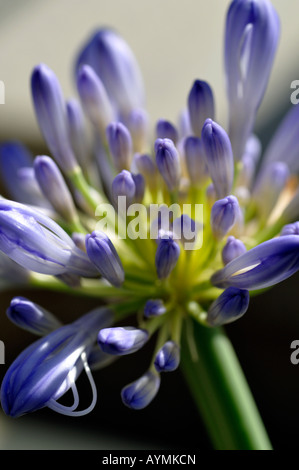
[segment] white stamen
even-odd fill
[[[71,406],[65,406],[57,402],[56,400],[52,399],[48,402],[47,406],[54,411],[69,416],[75,417],[83,416],[91,412],[95,406],[97,401],[97,392],[94,380],[90,369],[87,360],[86,354],[84,351],[81,355],[81,357],[85,371],[91,386],[92,394],[92,402],[88,407],[83,410],[75,411],[79,403],[79,397],[77,389],[74,382],[71,387],[73,392],[74,398],[74,404]]]

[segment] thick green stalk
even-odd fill
[[[182,368],[186,379],[200,412],[213,445],[216,450],[271,450],[271,444],[241,367],[230,341],[222,329],[205,327],[190,319],[191,329],[184,328],[182,351]]]

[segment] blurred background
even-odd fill
[[[84,0],[0,0],[0,79],[5,83],[5,104],[0,106],[0,140],[17,139],[27,144],[34,154],[47,153],[33,114],[29,85],[31,70],[37,63],[44,62],[54,70],[60,79],[66,98],[75,94],[72,70],[76,51],[97,26],[113,26],[126,39],[138,59],[147,91],[147,105],[153,124],[160,117],[176,122],[179,113],[185,106],[188,93],[195,78],[208,80],[215,93],[217,121],[226,126],[226,105],[223,66],[223,42],[224,20],[229,1],[225,0]],[[144,372],[145,356],[151,352],[146,348],[141,354],[124,358],[107,369],[95,374],[99,395],[98,405],[92,414],[80,419],[61,417],[48,410],[15,420],[7,419],[0,410],[0,449],[210,449],[210,444],[180,371],[164,376],[160,393],[149,408],[139,412],[132,412],[121,404],[119,393],[122,387]],[[261,296],[252,299],[249,310],[244,318],[228,327],[227,331],[234,345],[275,448],[297,448],[297,423],[299,419],[299,367],[290,363],[291,342],[299,338],[298,275]],[[298,23],[299,3],[295,0],[272,0],[281,18],[282,35],[270,82],[257,119],[256,132],[265,146],[281,118],[290,106],[291,82],[299,79],[299,34]],[[61,316],[64,321],[75,318],[96,305],[95,301],[66,298],[58,294],[22,291],[0,293],[0,339],[5,343],[6,365],[0,365],[0,379],[15,356],[35,338],[19,330],[7,321],[5,311],[13,295],[27,296]],[[81,384],[83,391],[86,385],[83,378]]]

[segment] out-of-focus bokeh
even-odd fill
[[[67,99],[75,93],[72,69],[76,51],[94,29],[100,26],[112,26],[126,39],[138,59],[144,78],[147,94],[147,103],[152,123],[162,117],[175,121],[186,104],[187,95],[195,78],[208,80],[215,93],[217,120],[225,127],[227,110],[223,66],[223,38],[225,13],[230,2],[226,0],[41,0],[0,0],[0,79],[5,85],[5,104],[0,106],[0,141],[19,138],[37,152],[46,152],[33,112],[29,83],[33,66],[43,61],[58,74]],[[209,443],[182,377],[179,371],[163,377],[161,392],[149,409],[139,412],[131,412],[120,403],[119,390],[144,371],[145,364],[142,351],[137,357],[124,358],[112,367],[96,374],[99,393],[99,402],[93,414],[81,419],[62,418],[47,410],[16,420],[9,420],[0,412],[0,449],[94,449],[209,448]],[[299,385],[299,367],[290,363],[290,343],[299,337],[298,275],[273,290],[252,301],[247,316],[227,329],[236,348],[275,448],[295,447],[299,406],[297,400]],[[291,82],[299,78],[299,33],[298,24],[299,4],[297,0],[272,0],[281,18],[282,35],[270,82],[258,116],[256,130],[265,145],[280,118],[290,106]],[[12,359],[34,338],[8,323],[4,314],[13,293],[5,293],[0,296],[0,338],[6,345],[6,365],[0,365],[1,378]],[[78,315],[94,305],[92,301],[86,306],[84,300],[75,303],[58,295],[32,292],[30,297],[67,319],[69,315]],[[24,291],[17,294],[29,295]]]

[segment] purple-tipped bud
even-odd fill
[[[137,203],[141,203],[144,197],[145,191],[145,180],[143,176],[144,175],[137,173],[139,174],[132,174],[133,179],[135,184],[135,191],[134,202]]]
[[[101,348],[105,353],[115,355],[126,355],[134,353],[143,347],[147,341],[149,337],[148,332],[144,330],[133,328],[135,327],[113,327],[111,328],[105,328],[99,331],[98,336],[98,342]]]
[[[241,255],[247,251],[245,246],[243,242],[240,240],[230,235],[227,239],[226,243],[222,250],[222,260],[224,265],[228,264],[231,261]]]
[[[162,315],[166,313],[166,308],[163,301],[159,299],[151,299],[146,302],[144,309],[144,313],[145,317],[150,318],[148,317],[153,317]]]
[[[202,140],[207,167],[215,188],[218,198],[222,198],[230,194],[232,188],[234,173],[234,163],[232,150],[230,140],[224,129],[209,118],[205,123],[202,130]]]
[[[180,347],[173,341],[167,341],[159,351],[156,355],[154,363],[156,369],[158,373],[165,372],[175,371],[178,367],[180,362]]]
[[[133,145],[131,136],[126,126],[125,126],[120,122],[109,124],[106,131],[109,148],[111,154],[116,168],[118,171],[122,171],[124,169],[129,169],[132,157],[133,151]]]
[[[156,138],[158,139],[162,139],[166,138],[172,140],[175,145],[177,144],[179,136],[176,127],[169,121],[163,119],[159,119],[156,125]]]
[[[254,124],[256,113],[264,94],[268,81],[277,47],[279,36],[279,20],[277,14],[269,0],[234,0],[230,5],[227,15],[225,37],[225,66],[230,118],[229,133],[232,143],[235,158],[239,160],[243,154],[246,142],[252,131]]]
[[[60,321],[51,313],[37,304],[23,297],[14,297],[11,302],[6,312],[7,316],[13,323],[22,328],[35,334],[43,336],[62,326]]]
[[[163,238],[158,241],[158,245],[156,253],[155,260],[156,268],[158,276],[161,279],[167,278],[175,267],[179,257],[180,252],[180,248],[178,244],[171,238]]]
[[[146,183],[146,185],[152,190],[156,189],[157,184],[157,177],[158,173],[156,164],[150,156],[146,154],[141,154],[143,155],[136,154],[134,157],[134,162],[139,173],[140,173],[144,176]]]
[[[191,136],[185,139],[184,145],[184,149],[186,165],[190,181],[194,185],[201,185],[206,182],[208,176],[208,172],[206,162],[204,155],[204,151],[201,139],[197,137]]]
[[[90,234],[86,235],[86,250],[89,257],[92,262],[96,267],[102,276],[113,285],[117,287],[120,287],[124,281],[125,273],[121,261],[113,244],[109,238],[103,232],[95,231]]]
[[[159,390],[160,384],[160,376],[157,374],[150,371],[135,381],[128,385],[123,388],[121,392],[121,396],[123,403],[127,406],[132,409],[139,410],[144,408],[150,404],[157,394]]]
[[[296,234],[272,239],[262,243],[233,260],[222,269],[214,274],[211,279],[212,284],[220,288],[235,287],[248,290],[256,290],[272,286],[286,279],[299,270],[299,238]]]
[[[105,87],[96,73],[89,65],[83,65],[78,72],[77,81],[77,87],[83,109],[86,115],[95,128],[99,131],[101,135],[104,135],[105,130],[108,125],[113,119],[114,115],[112,107],[108,96]]]
[[[195,136],[200,137],[202,132],[202,129],[207,118],[208,119],[214,119],[214,101],[213,94],[212,90],[210,86],[207,82],[199,80],[195,80],[193,84],[190,92],[188,98],[188,108],[192,129]]]
[[[123,170],[115,177],[112,183],[112,196],[116,207],[118,203],[118,197],[122,196],[126,198],[126,206],[128,207],[134,200],[136,192],[136,186],[134,178],[132,174],[128,170]]]
[[[297,235],[299,235],[299,222],[295,222],[295,223],[285,225],[281,231],[280,236]]]
[[[94,33],[80,53],[76,65],[77,72],[83,64],[88,64],[93,68],[103,83],[110,99],[114,107],[118,110],[120,114],[126,115],[134,109],[138,109],[143,108],[145,102],[143,80],[136,60],[131,50],[126,42],[114,31],[107,28],[103,28]]]
[[[31,207],[3,199],[0,202],[0,223],[1,227],[0,242],[0,250],[6,254],[17,263],[30,270],[44,274],[57,275],[67,273],[90,277],[95,275],[96,271],[86,254],[77,248],[73,241],[59,225],[47,216]]]
[[[61,168],[66,172],[72,172],[77,165],[76,159],[69,140],[68,127],[66,115],[66,108],[60,85],[56,76],[50,68],[43,64],[34,68],[31,79],[31,87],[36,116],[42,133],[52,154]]]
[[[229,287],[212,303],[208,311],[207,316],[207,321],[209,325],[214,327],[219,326],[230,323],[238,319],[245,314],[248,308],[250,298],[248,290],[239,289],[234,287]]]
[[[266,218],[269,216],[275,205],[282,191],[285,187],[290,174],[287,165],[283,162],[274,162],[268,164],[263,168],[258,176],[257,180],[252,192],[252,198],[256,203],[258,211],[261,217]]]
[[[157,139],[155,142],[156,162],[158,169],[170,191],[178,189],[180,178],[181,173],[179,155],[177,150],[172,140],[168,139]]]
[[[42,192],[56,211],[59,214],[67,221],[72,222],[77,218],[76,209],[71,194],[65,181],[56,163],[48,156],[37,156],[34,162],[34,168],[35,176]]]
[[[83,111],[79,102],[75,99],[69,99],[66,104],[67,120],[68,124],[69,138],[74,152],[77,160],[80,165],[83,169],[87,168],[90,158],[90,152],[88,146],[85,131],[86,133]]]
[[[212,208],[211,213],[211,224],[213,235],[219,240],[223,238],[234,226],[238,219],[240,209],[238,201],[235,196],[229,196],[225,198],[217,201],[216,201]]]

